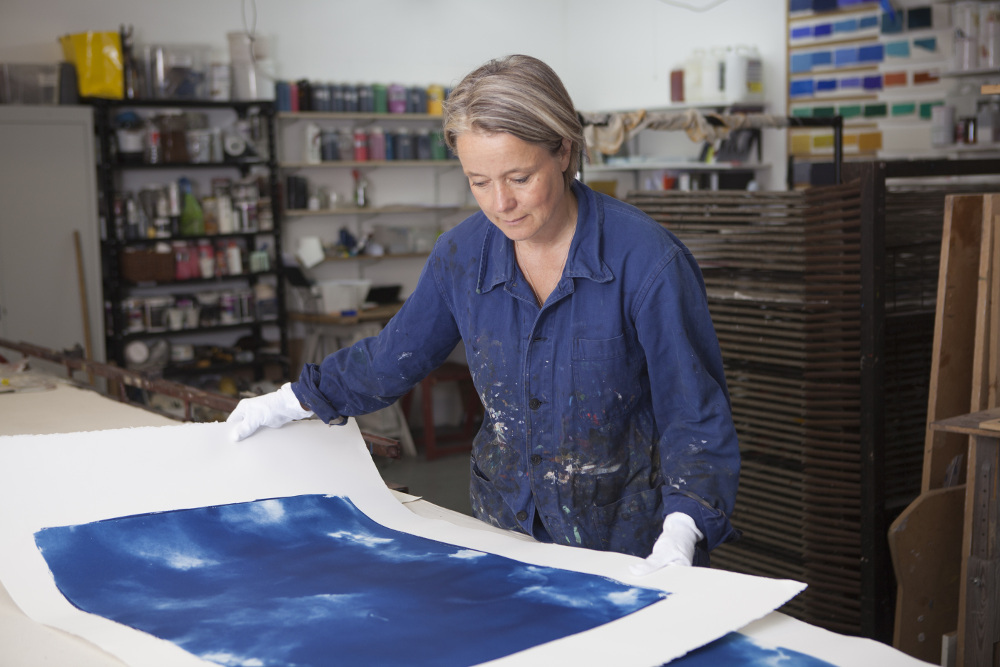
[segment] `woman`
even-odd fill
[[[540,540],[645,557],[633,570],[644,573],[672,563],[708,565],[708,551],[737,535],[729,521],[738,481],[739,455],[717,339],[708,313],[701,273],[689,251],[674,236],[633,207],[594,192],[575,179],[584,145],[576,109],[557,75],[545,63],[526,55],[492,61],[469,74],[446,99],[444,128],[447,145],[456,152],[481,211],[440,237],[412,295],[379,335],[332,354],[319,365],[306,365],[298,381],[270,395],[242,401],[230,417],[238,439],[264,425],[273,427],[314,414],[329,424],[390,405],[441,364],[459,341],[464,341],[471,374],[485,408],[485,421],[473,444],[470,494],[475,516],[494,525],[527,533]]]

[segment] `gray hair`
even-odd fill
[[[567,189],[579,169],[584,146],[583,129],[574,105],[560,78],[547,64],[533,57],[524,55],[511,55],[503,58],[491,60],[470,73],[451,91],[444,103],[444,136],[447,147],[455,151],[458,136],[469,131],[508,133],[526,142],[545,146],[553,156],[561,153],[564,139],[570,144],[570,162],[563,175]]]

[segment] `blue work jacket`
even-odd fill
[[[329,355],[320,365],[306,365],[293,389],[299,399],[328,424],[390,405],[443,362],[459,341],[464,341],[470,372],[485,409],[484,423],[473,441],[470,499],[475,516],[494,525],[568,545],[648,556],[669,512],[690,514],[705,538],[698,546],[695,563],[707,563],[707,551],[736,536],[729,520],[737,488],[740,458],[717,338],[710,317],[700,270],[688,249],[672,234],[637,209],[575,182],[572,187],[578,202],[578,223],[561,280],[541,308],[516,264],[512,243],[480,211],[440,236],[411,296],[379,335]]]

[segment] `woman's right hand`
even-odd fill
[[[277,390],[271,393],[241,400],[226,421],[231,427],[230,434],[233,440],[238,441],[251,435],[263,426],[277,428],[291,421],[313,416],[313,412],[304,408],[292,390],[291,383],[286,383]]]

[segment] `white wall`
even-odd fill
[[[400,82],[409,85],[454,84],[469,70],[491,57],[516,52],[530,53],[546,61],[560,73],[578,107],[587,110],[657,107],[669,102],[669,74],[695,48],[744,44],[757,46],[763,57],[769,110],[783,115],[785,107],[785,0],[728,0],[713,8],[713,0],[616,0],[391,0],[256,0],[256,31],[271,41],[272,58],[278,77],[342,81]],[[244,29],[244,14],[251,22],[255,6],[251,0],[172,0],[168,2],[137,2],[133,0],[1,0],[0,5],[0,62],[55,62],[61,59],[57,36],[89,30],[116,30],[121,23],[134,25],[137,43],[210,44],[221,58],[226,57],[226,32]],[[765,160],[772,162],[770,188],[784,188],[785,138],[782,130],[765,131]],[[681,7],[711,8],[700,12]]]

